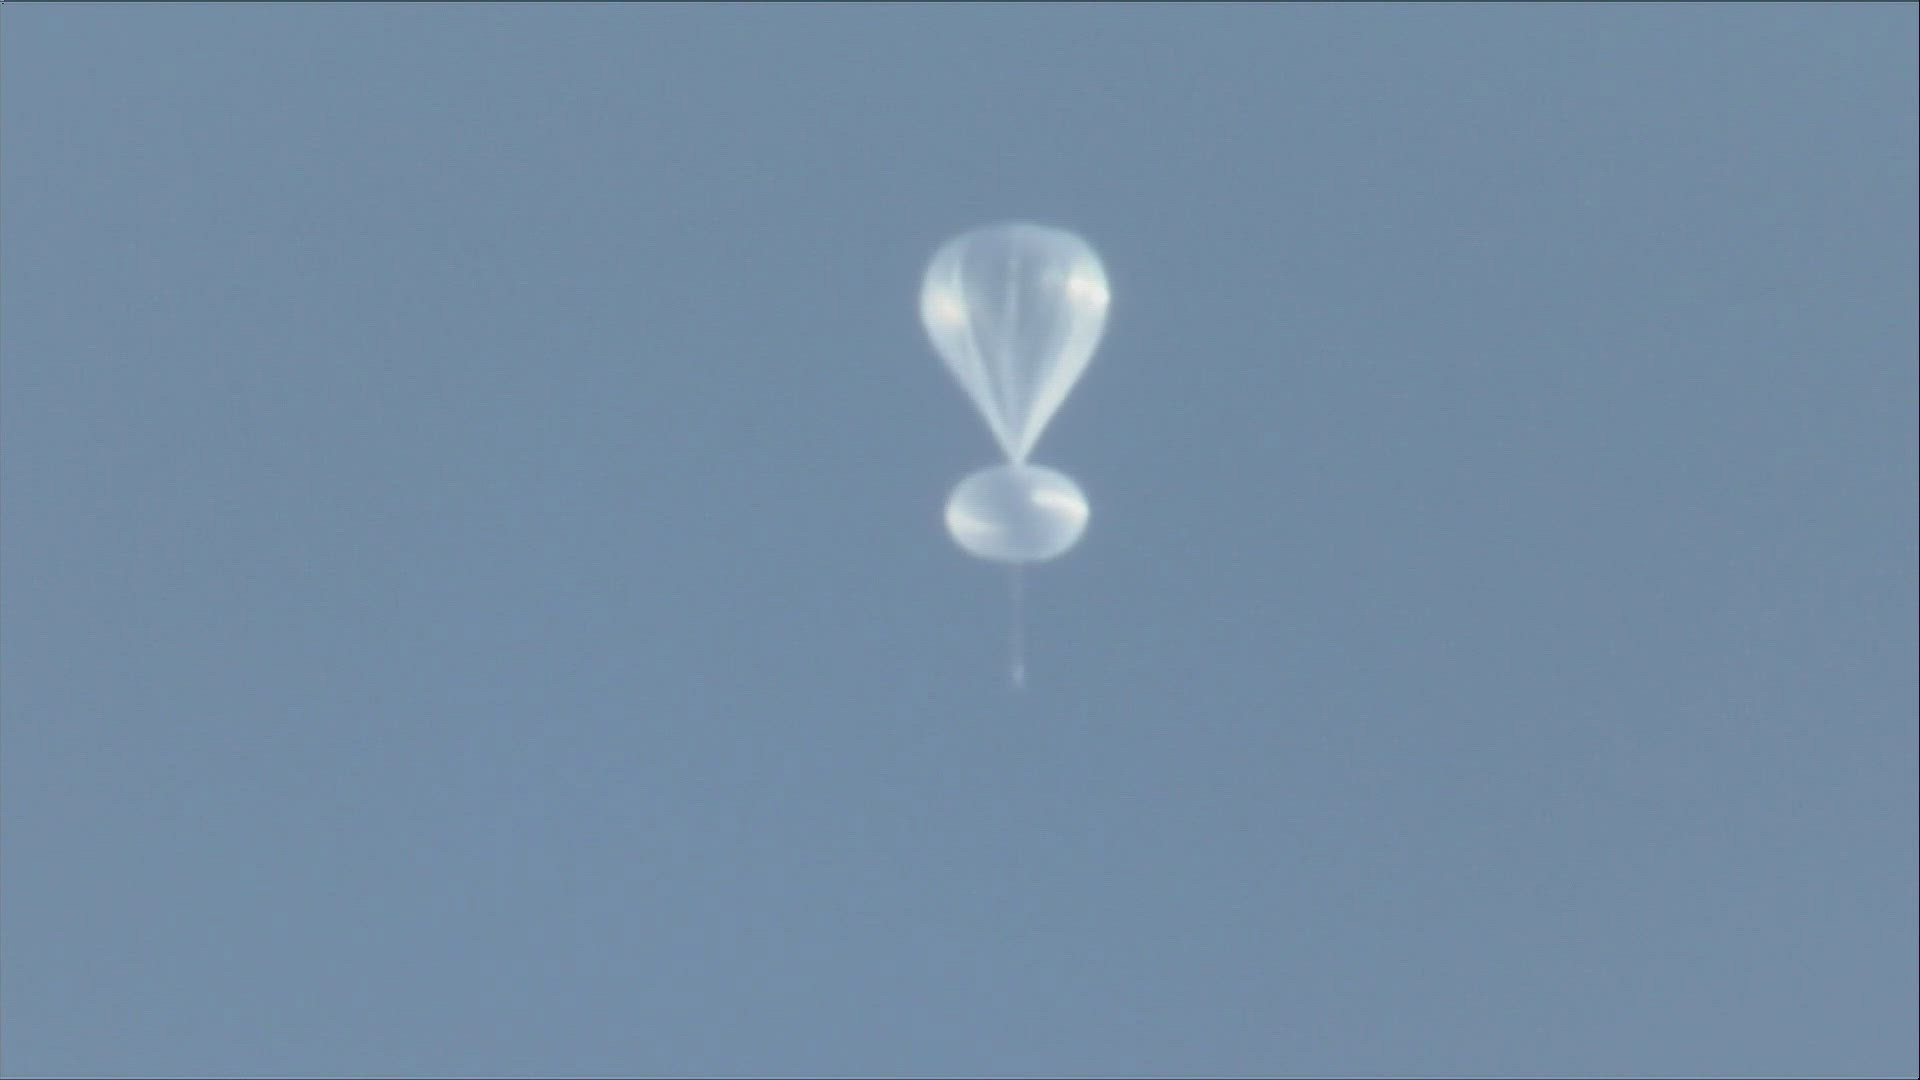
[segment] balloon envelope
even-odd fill
[[[1090,245],[1072,233],[1027,222],[985,227],[952,239],[937,250],[924,276],[920,314],[934,346],[982,414],[992,434],[1012,463],[1023,462],[1091,359],[1103,331],[1110,292],[1103,267]]]
[[[977,557],[1012,563],[1038,562],[1055,557],[1072,547],[1083,533],[1090,512],[1084,494],[1072,479],[1054,470],[1038,466],[1008,463],[981,470],[963,479],[952,492],[947,505],[946,519],[949,532],[961,547]]]

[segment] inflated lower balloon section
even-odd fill
[[[1018,221],[975,230],[942,244],[928,266],[920,296],[921,316],[931,342],[976,407],[1007,462],[969,476],[954,490],[947,507],[947,526],[959,546],[978,557],[1013,563],[1043,561],[1069,550],[1084,530],[1089,507],[1077,484],[1060,472],[1028,464],[1029,454],[1091,360],[1102,334],[1111,297],[1104,268],[1091,246],[1072,232]]]
[[[1083,493],[1072,479],[1059,472],[1042,466],[1007,464],[993,466],[970,475],[958,484],[947,502],[946,521],[950,533],[963,549],[979,558],[1012,563],[1035,562],[1053,558],[1072,547],[1084,530],[1090,511]]]

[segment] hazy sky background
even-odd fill
[[[1912,6],[7,6],[4,19],[4,983],[4,1068],[13,1075],[1914,1075],[1916,1062],[1916,9]],[[949,486],[995,457],[984,427],[924,341],[914,299],[925,259],[950,234],[1009,217],[1069,226],[1100,248],[1116,297],[1106,343],[1035,457],[1078,478],[1094,506],[1082,546],[1030,576],[1031,687],[1008,692],[1003,575],[958,553],[939,520]]]

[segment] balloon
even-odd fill
[[[1089,515],[1088,502],[1075,481],[1060,472],[1027,462],[1033,447],[1089,363],[1102,334],[1110,298],[1105,271],[1090,245],[1070,232],[1028,223],[1010,223],[976,229],[938,247],[924,275],[920,297],[920,316],[933,345],[982,416],[1007,460],[967,476],[951,492],[944,517],[950,534],[962,549],[980,558],[1011,564],[1010,677],[1015,688],[1025,685],[1022,564],[1052,559],[1070,549],[1082,535]]]
[[[963,549],[983,559],[1015,563],[1042,561],[1060,555],[1079,539],[1090,512],[1084,495],[1074,480],[1052,469],[1032,465],[1008,463],[976,471],[958,484],[947,502],[946,521],[949,531]]]
[[[1023,222],[984,227],[949,241],[937,250],[926,272],[921,293],[921,315],[932,343],[981,413],[1010,463],[1023,463],[1091,359],[1103,330],[1110,297],[1106,277],[1096,253],[1082,238],[1061,230]]]

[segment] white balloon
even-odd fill
[[[1010,463],[1023,463],[1093,356],[1104,327],[1110,297],[1105,271],[1090,244],[1068,231],[1027,223],[1011,223],[981,228],[951,240],[937,250],[925,274],[920,301],[922,319],[932,343],[981,413]]]
[[[1090,512],[1086,498],[1076,483],[1060,472],[1040,466],[1006,463],[975,472],[960,482],[953,491],[946,506],[946,524],[955,541],[968,552],[984,559],[1013,563],[1039,562],[1056,557],[1072,547],[1082,535]]]

